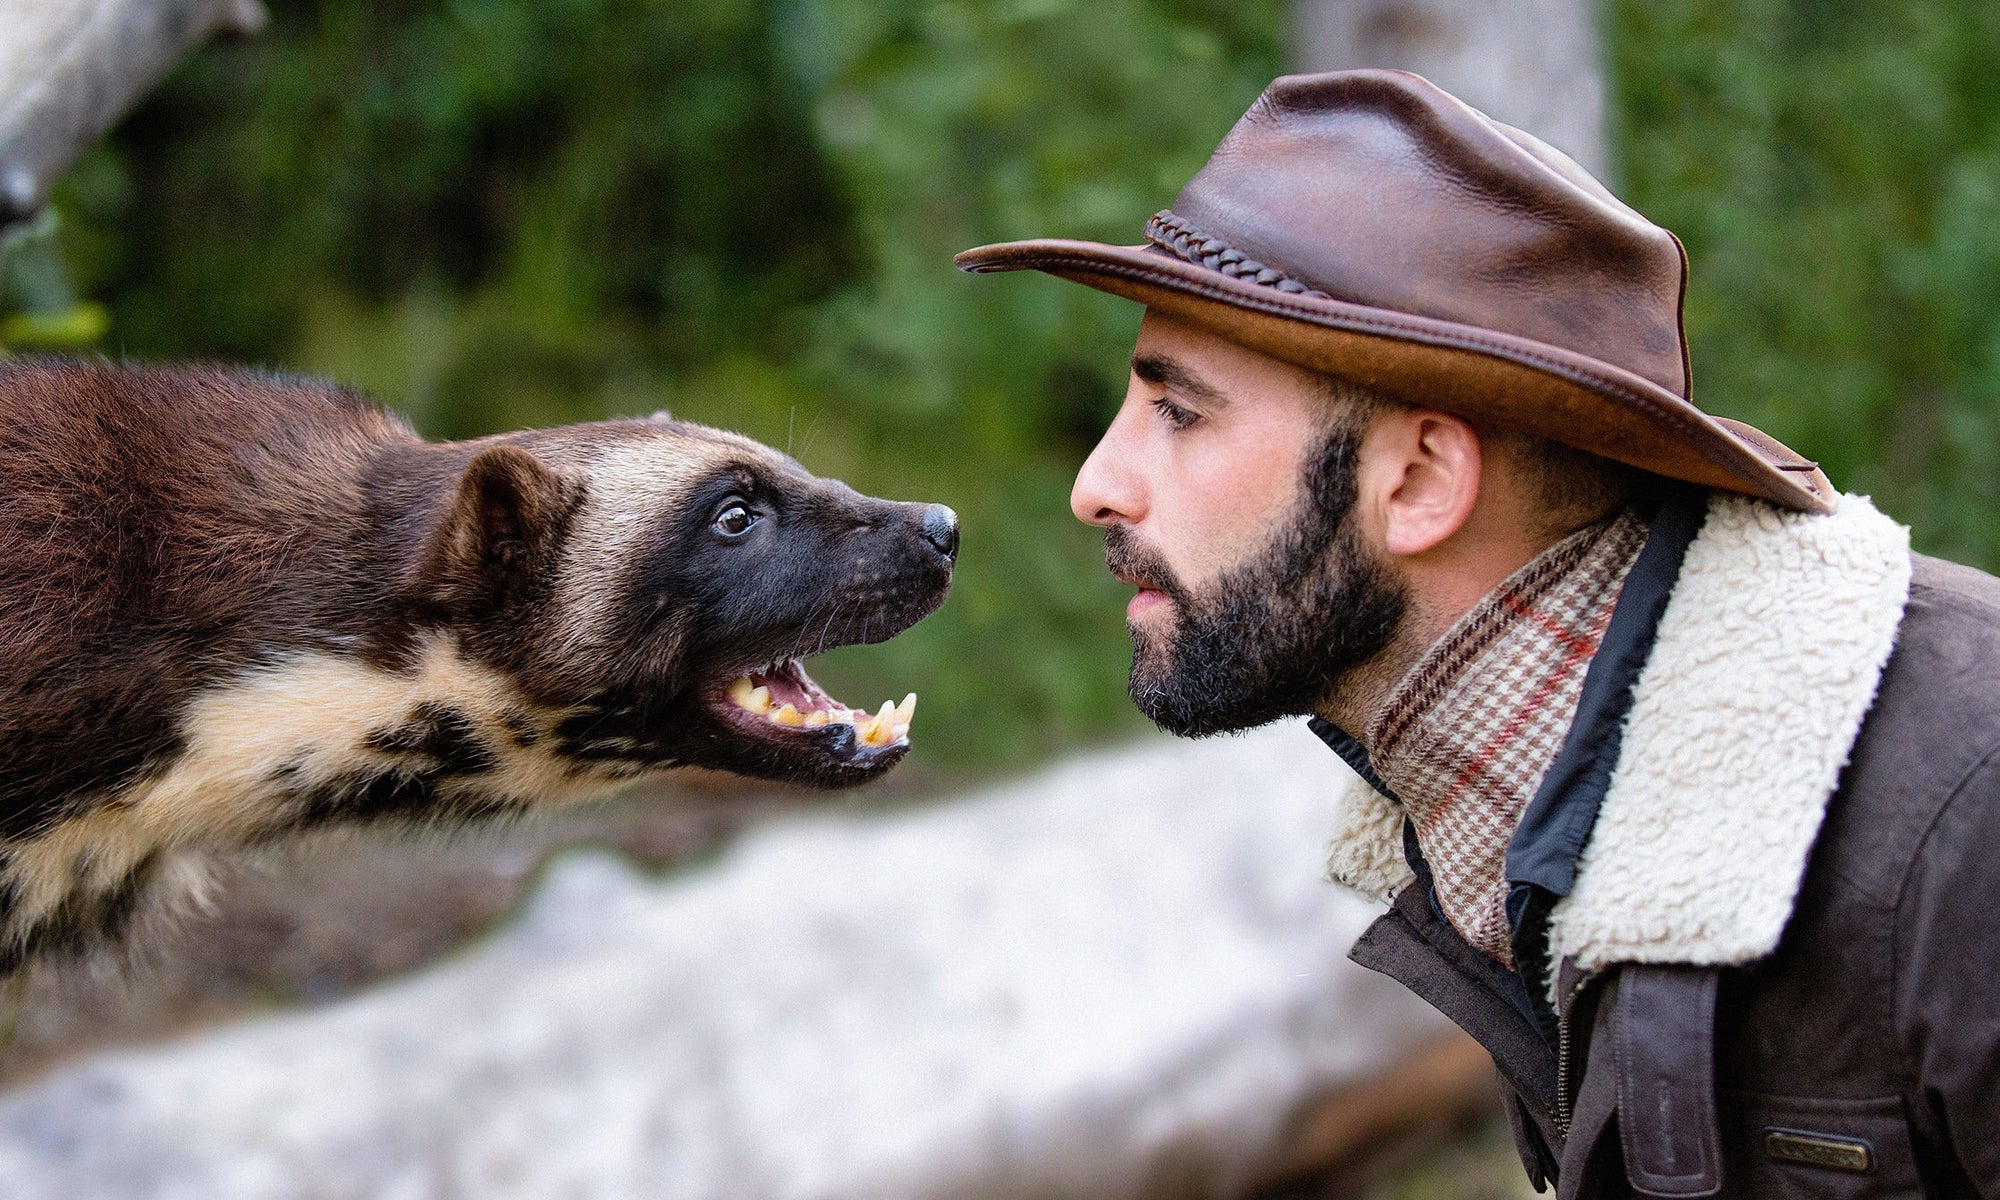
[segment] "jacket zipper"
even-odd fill
[[[1567,994],[1561,997],[1558,1013],[1558,1054],[1554,1121],[1559,1137],[1567,1144],[1571,1126],[1573,1099],[1570,1094],[1571,1061],[1573,1052],[1573,1043],[1570,1015],[1577,997],[1597,976],[1597,972],[1581,972]]]
[[[1569,1023],[1565,1016],[1559,1019],[1558,1031],[1559,1039],[1554,1121],[1559,1136],[1565,1144],[1569,1135],[1571,1124],[1571,1102],[1569,1094],[1569,1080],[1571,1049],[1571,1039]]]

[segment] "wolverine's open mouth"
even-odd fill
[[[713,710],[731,726],[754,737],[803,746],[808,744],[843,767],[871,771],[888,766],[909,750],[909,732],[916,702],[915,692],[906,696],[900,704],[885,701],[875,713],[854,709],[834,699],[807,675],[798,659],[787,659],[737,676],[711,703]]]
[[[852,786],[876,778],[906,756],[916,696],[860,710],[833,698],[806,673],[803,661],[834,648],[882,643],[903,633],[938,607],[950,586],[957,545],[956,517],[947,508],[875,501],[844,490],[819,497],[815,507],[794,517],[789,527],[776,517],[751,520],[724,562],[731,569],[698,579],[707,599],[687,659],[699,684],[678,693],[678,723],[681,761],[749,776],[825,788]],[[732,500],[725,516],[748,506]]]

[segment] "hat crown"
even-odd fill
[[[1574,351],[1623,368],[1686,399],[1690,377],[1680,315],[1686,262],[1675,237],[1622,203],[1570,158],[1518,129],[1496,122],[1413,74],[1373,70],[1280,78],[1270,85],[1176,199],[1171,214],[1209,239],[1333,299],[1505,333]]]
[[[1149,221],[1143,247],[1049,238],[979,246],[957,255],[958,266],[971,272],[1042,270],[1117,294],[1261,353],[1419,405],[1553,440],[1673,479],[1738,491],[1806,512],[1832,512],[1837,494],[1817,466],[1756,429],[1704,414],[1692,404],[1681,312],[1687,266],[1677,239],[1621,203],[1576,163],[1531,136],[1488,118],[1412,74],[1373,70],[1280,78],[1269,87],[1174,203]]]

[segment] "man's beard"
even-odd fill
[[[1253,728],[1287,716],[1307,713],[1334,695],[1342,677],[1381,651],[1393,638],[1406,606],[1406,590],[1366,551],[1350,518],[1355,506],[1358,439],[1343,431],[1330,435],[1304,469],[1304,500],[1295,520],[1249,561],[1228,571],[1197,595],[1182,585],[1155,550],[1142,545],[1121,525],[1106,531],[1106,558],[1114,573],[1165,593],[1174,604],[1176,621],[1170,633],[1159,634],[1128,624],[1135,654],[1127,688],[1136,705],[1161,728],[1178,735],[1196,737]]]

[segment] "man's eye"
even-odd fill
[[[711,526],[714,531],[726,537],[736,537],[745,533],[756,524],[759,518],[741,502],[732,502],[718,513]]]
[[[1163,396],[1152,401],[1155,408],[1175,429],[1186,429],[1200,420],[1200,415],[1173,402],[1170,398]]]

